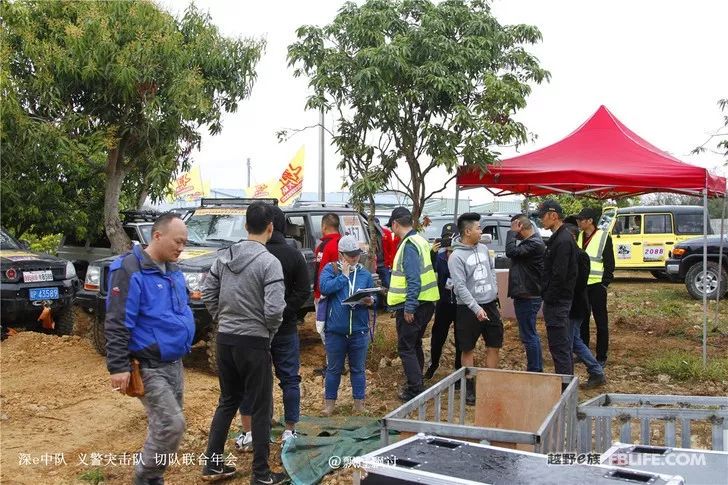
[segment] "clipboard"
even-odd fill
[[[361,302],[361,300],[369,296],[374,296],[382,292],[382,287],[377,287],[375,288],[368,288],[360,289],[356,291],[349,297],[342,301],[342,304],[351,305],[355,305]]]

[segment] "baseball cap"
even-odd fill
[[[362,253],[363,252],[359,246],[358,242],[353,236],[349,235],[345,235],[339,240],[338,244],[338,248],[339,252],[344,253],[350,256],[354,256]]]
[[[405,207],[401,206],[395,208],[392,212],[389,220],[386,226],[391,227],[393,222],[398,219],[412,215],[409,209]]]
[[[563,217],[564,214],[563,209],[559,203],[555,200],[551,199],[546,199],[539,205],[537,211],[538,217],[542,217],[548,212],[554,212]]]
[[[596,224],[601,215],[601,211],[599,209],[587,207],[585,207],[575,216],[577,220],[592,219]]]
[[[454,236],[456,232],[456,227],[454,223],[446,223],[443,227],[441,232],[441,236],[442,238]]]

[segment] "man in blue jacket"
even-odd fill
[[[190,351],[195,331],[194,319],[190,308],[183,274],[175,264],[187,241],[187,228],[178,215],[170,213],[161,216],[152,226],[152,239],[146,250],[136,245],[132,251],[121,256],[111,265],[109,282],[105,325],[107,364],[113,389],[125,394],[129,382],[132,358],[139,360],[145,393],[140,399],[145,408],[148,419],[148,431],[140,462],[135,469],[133,484],[162,484],[166,466],[156,457],[169,455],[177,452],[185,430],[185,422],[182,409],[183,391],[183,378],[182,357]]]

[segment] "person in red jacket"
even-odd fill
[[[321,296],[319,289],[319,281],[321,269],[331,262],[337,262],[339,258],[338,247],[338,243],[341,236],[339,229],[340,220],[338,215],[334,213],[328,213],[322,219],[322,236],[321,241],[314,251],[314,255],[316,260],[316,273],[314,283],[314,297],[316,304]]]
[[[327,314],[325,306],[320,313],[319,310],[321,296],[319,286],[319,282],[321,271],[328,263],[336,263],[339,259],[338,245],[339,241],[342,236],[339,229],[340,225],[339,215],[333,213],[329,213],[323,216],[321,224],[322,236],[321,241],[314,251],[314,255],[316,263],[316,271],[314,283],[314,300],[316,311],[316,328],[325,346],[325,337],[324,330],[325,318],[319,318],[319,313]],[[324,366],[313,371],[324,376],[327,365],[324,361]]]
[[[397,238],[389,228],[383,227],[384,236],[383,239],[384,263],[385,267],[391,270],[393,265],[394,256],[395,256],[398,244]]]

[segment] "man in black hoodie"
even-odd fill
[[[561,205],[553,199],[547,199],[539,206],[538,214],[544,228],[551,230],[552,234],[548,241],[544,261],[544,278],[542,287],[543,311],[549,347],[554,363],[555,373],[569,375],[573,374],[573,358],[571,344],[571,330],[569,316],[573,298],[578,269],[578,249],[572,236],[568,231],[563,223],[564,215]]]
[[[283,271],[285,290],[285,306],[282,323],[274,337],[271,346],[271,353],[276,376],[283,395],[284,416],[286,429],[282,436],[282,442],[295,437],[295,425],[300,419],[300,352],[298,330],[298,311],[311,295],[311,283],[307,265],[302,253],[285,240],[286,222],[285,214],[278,206],[271,207],[273,214],[273,232],[266,246],[269,252],[280,261]],[[243,433],[236,438],[236,447],[248,451],[252,451],[251,412],[251,404],[245,399],[240,408]]]

